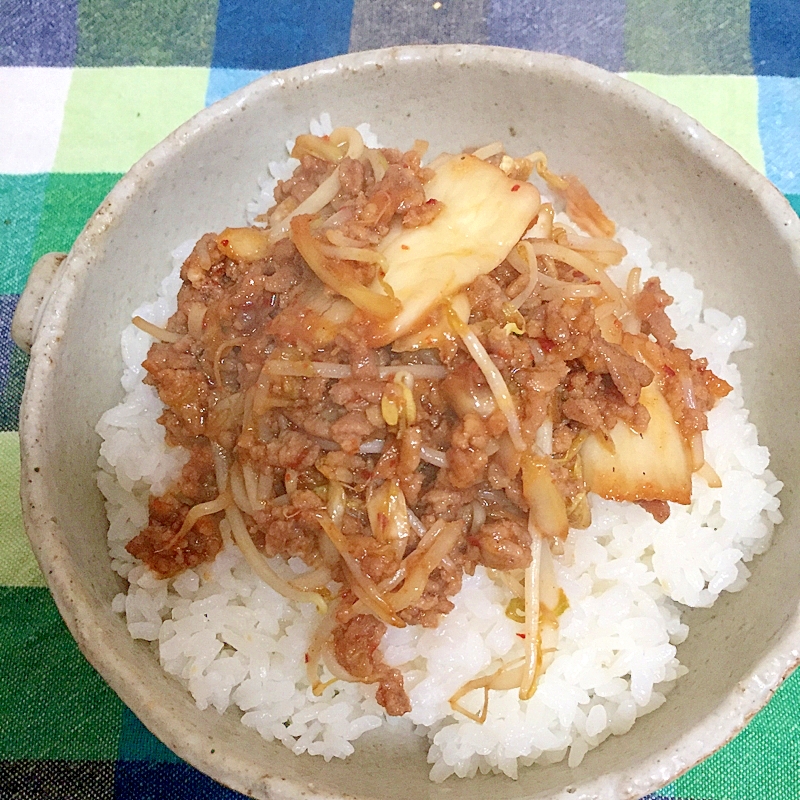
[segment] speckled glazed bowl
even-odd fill
[[[58,269],[42,306],[50,264],[45,264],[23,304],[16,330],[34,341],[21,419],[22,493],[27,530],[58,607],[87,658],[143,722],[176,753],[224,784],[258,798],[492,798],[635,799],[664,785],[729,740],[763,704],[800,658],[800,549],[796,487],[800,484],[800,349],[800,222],[777,190],[732,151],[682,112],[613,74],[565,57],[476,46],[419,46],[350,55],[270,75],[197,115],[142,159],[107,197]],[[687,614],[692,631],[679,656],[690,669],[662,708],[639,721],[629,736],[610,738],[574,771],[562,764],[522,770],[518,782],[495,775],[430,784],[423,741],[396,741],[380,730],[362,738],[355,756],[344,762],[294,755],[278,743],[268,744],[230,712],[198,711],[188,693],[162,670],[149,647],[129,637],[123,619],[111,610],[111,598],[123,588],[107,557],[105,516],[94,478],[99,442],[93,428],[103,411],[121,399],[119,335],[135,306],[150,296],[170,265],[169,253],[180,241],[244,222],[243,211],[270,159],[282,158],[284,141],[305,129],[311,117],[327,109],[337,125],[369,120],[382,141],[409,147],[415,137],[430,140],[433,152],[504,139],[515,154],[542,148],[559,170],[579,174],[612,218],[653,241],[655,259],[692,271],[712,306],[746,316],[756,349],[740,356],[747,400],[764,443],[772,449],[774,472],[787,484],[781,496],[785,518],[770,551],[754,563],[751,584],[741,593],[724,596],[712,610]]]

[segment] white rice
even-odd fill
[[[511,660],[522,653],[519,627],[503,613],[510,597],[480,567],[472,578],[466,575],[454,609],[435,630],[410,627],[389,630],[381,643],[386,661],[402,670],[413,710],[402,719],[387,717],[374,698],[374,687],[338,681],[315,698],[306,681],[304,656],[318,617],[314,606],[292,604],[257,579],[236,548],[225,549],[213,563],[161,581],[125,551],[125,545],[148,522],[147,493],[162,494],[185,461],[185,453],[165,447],[163,430],[156,421],[163,407],[154,389],[143,384],[142,364],[152,339],[131,325],[122,334],[124,401],[104,415],[96,428],[103,439],[97,483],[106,498],[112,566],[129,581],[129,591],[114,598],[114,610],[125,615],[132,637],[153,642],[162,666],[188,688],[200,708],[239,708],[243,722],[269,740],[278,739],[293,751],[331,758],[350,755],[355,740],[368,730],[385,725],[430,739],[431,780],[494,771],[516,778],[519,766],[567,760],[572,767],[610,735],[627,733],[637,718],[659,707],[676,679],[686,672],[675,649],[689,633],[680,618],[683,607],[709,607],[723,591],[741,591],[750,573],[745,564],[768,547],[773,525],[781,521],[777,494],[782,487],[768,468],[769,458],[742,402],[740,373],[729,357],[748,346],[744,319],[702,307],[703,298],[689,274],[649,262],[647,241],[624,229],[618,235],[630,255],[609,273],[622,286],[631,266],[641,266],[643,280],[656,275],[677,302],[667,310],[678,333],[676,344],[708,359],[711,369],[735,388],[709,413],[704,442],[707,459],[723,481],[716,490],[695,476],[692,503],[687,507],[671,504],[670,518],[661,525],[636,505],[591,498],[592,527],[569,533],[564,554],[556,559],[556,575],[570,605],[561,618],[555,656],[530,702],[520,702],[517,691],[491,692],[488,718],[483,726],[452,712],[447,699],[498,659]],[[162,326],[175,310],[179,267],[193,245],[188,242],[175,252],[175,270],[163,281],[157,300],[133,312]],[[274,180],[266,180],[247,214],[251,221],[271,203]],[[466,707],[479,711],[484,695],[479,690],[462,700]],[[270,163],[271,178],[287,177],[294,167]],[[275,570],[305,570],[300,561],[275,561]],[[330,119],[323,117],[312,132],[330,133]],[[360,130],[372,147],[375,139],[364,125]]]

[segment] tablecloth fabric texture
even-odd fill
[[[11,316],[32,264],[45,252],[68,249],[96,206],[134,161],[195,112],[268,71],[351,51],[404,43],[476,42],[556,52],[579,57],[621,73],[677,104],[742,153],[800,209],[800,2],[794,0],[503,0],[299,0],[0,0],[0,798],[93,800],[239,798],[181,761],[150,735],[84,660],[60,619],[24,537],[18,498],[18,410],[28,360],[9,338]],[[734,742],[650,799],[715,800],[796,800],[800,795],[800,675],[798,671]]]

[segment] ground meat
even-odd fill
[[[708,369],[708,365],[705,359],[693,359],[691,351],[679,348],[671,343],[661,345],[647,339],[639,344],[647,359],[660,372],[660,383],[665,397],[684,436],[689,439],[707,428],[706,412],[712,408],[719,399],[727,395],[731,390],[731,386]]]
[[[220,514],[201,517],[191,529],[179,536],[185,519],[192,506],[214,500],[217,494],[213,461],[210,448],[197,444],[191,448],[191,456],[183,468],[179,479],[168,493],[160,497],[149,497],[149,524],[125,546],[128,552],[147,563],[159,577],[170,577],[182,571],[213,559],[222,547],[222,539],[219,529]]]
[[[600,430],[604,425],[604,418],[601,412],[599,403],[591,399],[585,398],[569,398],[562,404],[561,411],[565,417],[578,423],[583,427],[592,430]]]
[[[196,244],[192,252],[182,266],[181,277],[195,286],[202,284],[206,279],[207,274],[225,259],[217,247],[216,237],[212,234],[205,234]]]
[[[642,323],[642,332],[646,334],[652,334],[659,344],[664,345],[674,340],[676,333],[664,309],[673,302],[673,298],[662,289],[658,278],[651,278],[646,283],[635,299],[635,310]]]
[[[400,561],[396,547],[394,543],[380,543],[371,535],[364,535],[360,533],[348,536],[348,550],[359,564],[362,570],[373,582],[377,584],[393,576],[399,566]]]
[[[427,528],[437,520],[452,521],[461,518],[462,510],[470,506],[475,498],[476,494],[474,489],[458,490],[449,485],[445,481],[440,479],[440,483],[445,485],[435,486],[424,495],[420,504],[423,508],[421,517]]]
[[[197,521],[191,530],[178,539],[178,534],[190,507],[169,494],[158,498],[151,498],[149,506],[149,524],[125,546],[131,555],[144,561],[161,578],[168,578],[206,562],[214,559],[222,547],[222,539],[219,530],[220,515],[204,517]]]
[[[153,346],[143,365],[150,375],[146,382],[156,385],[162,401],[180,421],[190,436],[202,436],[209,402],[209,385],[207,377],[200,369],[195,355],[182,348],[189,344],[182,339],[174,345],[170,345],[158,343]]]
[[[381,229],[386,229],[389,222],[395,214],[403,215],[411,209],[423,205],[426,201],[422,182],[414,169],[404,164],[394,163],[389,166],[380,182],[375,184],[366,204],[358,211],[359,221]]]
[[[385,192],[390,196],[394,212],[402,214],[413,208],[423,205],[426,201],[422,183],[413,170],[407,166],[395,165],[390,165],[381,181],[377,186],[376,193]]]
[[[477,316],[496,321],[505,325],[506,321],[504,310],[508,303],[508,297],[496,281],[487,275],[481,275],[468,287],[467,292],[472,310]]]
[[[400,616],[406,623],[435,629],[441,617],[451,611],[455,605],[449,598],[457,594],[461,587],[461,570],[455,567],[439,567],[432,572],[422,596],[417,602],[400,612]]]
[[[345,157],[339,163],[340,197],[354,197],[365,190],[365,171],[364,167],[360,161]]]
[[[447,453],[450,481],[455,488],[466,488],[483,480],[489,457],[486,451],[490,438],[483,420],[478,414],[469,412],[454,429],[451,439],[451,446]]]
[[[562,455],[566,454],[573,443],[577,434],[576,429],[569,424],[568,420],[564,420],[561,424],[556,427],[553,433],[553,455]]]
[[[332,401],[350,411],[355,410],[364,410],[371,404],[375,405],[379,404],[386,385],[385,380],[375,379],[371,380],[345,379],[336,382],[331,388],[329,397]]]
[[[374,428],[363,411],[349,411],[343,415],[330,426],[330,438],[335,442],[347,453],[356,453],[372,432]]]
[[[649,385],[653,378],[653,373],[647,366],[628,354],[618,345],[606,341],[601,336],[595,336],[592,341],[588,352],[582,362],[589,368],[596,372],[608,372],[614,384],[621,394],[628,405],[632,406],[638,403],[642,387]]]
[[[320,497],[310,490],[297,490],[285,504],[268,506],[265,511],[254,511],[252,515],[245,518],[249,533],[257,547],[265,552],[269,557],[280,556],[286,559],[297,557],[312,564],[318,551],[320,528],[313,515],[324,508],[324,504]]]
[[[662,523],[668,519],[670,515],[670,509],[668,503],[662,500],[641,500],[636,503],[646,511],[652,515],[657,522]]]
[[[290,197],[298,204],[307,199],[333,170],[332,165],[328,162],[304,153],[300,158],[300,168],[289,180],[279,181],[274,192],[275,201],[278,205]]]
[[[303,279],[305,270],[304,263],[293,243],[288,239],[284,239],[277,242],[270,256],[263,267],[264,273],[262,284],[265,291],[270,292],[280,297],[287,298],[292,289]],[[285,305],[285,301],[280,305]]]
[[[431,199],[420,205],[413,206],[404,213],[402,219],[402,225],[406,228],[415,228],[424,226],[429,224],[440,214],[444,207],[442,203],[435,199]]]
[[[361,614],[356,616],[348,622],[336,628],[333,635],[334,651],[337,662],[352,676],[365,683],[378,683],[376,699],[386,710],[389,715],[399,716],[411,710],[410,702],[405,692],[401,673],[385,664],[378,647],[385,631],[385,625],[370,615]]]
[[[430,575],[423,593],[419,600],[401,611],[399,615],[406,623],[432,628],[437,626],[441,617],[451,611],[454,605],[450,599],[461,590],[463,572],[472,574],[478,560],[476,547],[470,546],[463,534],[464,529],[462,524],[462,534],[448,555]]]
[[[269,442],[266,446],[266,452],[264,457],[270,465],[276,466],[297,471],[303,471],[309,469],[320,455],[320,447],[313,439],[298,431],[284,430],[275,441]]]
[[[525,569],[531,562],[531,537],[526,526],[514,520],[502,520],[485,523],[472,538],[480,550],[480,558],[482,563],[490,569],[506,570]]]
[[[341,451],[332,451],[320,456],[315,463],[316,468],[327,480],[336,480],[343,484],[356,485],[367,480],[371,473],[367,460],[363,457]]]
[[[397,463],[397,474],[403,477],[414,474],[420,464],[423,439],[420,427],[416,426],[408,428],[400,441],[399,456]]]

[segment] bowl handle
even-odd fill
[[[14,314],[11,327],[11,336],[15,343],[29,354],[40,324],[42,312],[53,289],[55,276],[67,253],[51,252],[40,257],[34,265],[21,295]]]

